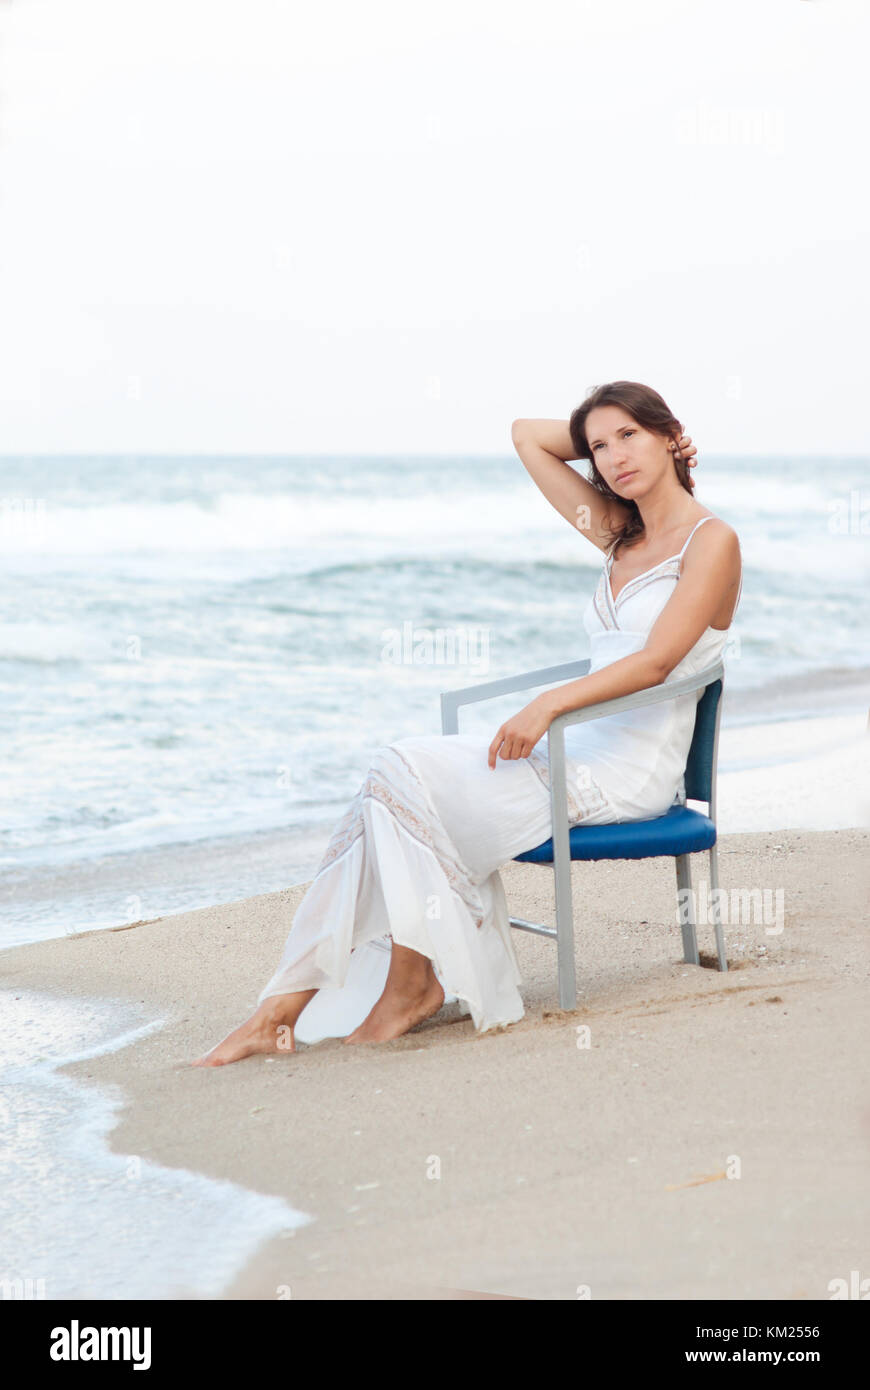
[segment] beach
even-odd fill
[[[455,1004],[391,1043],[348,1046],[336,1039],[214,1070],[189,1065],[249,1013],[276,962],[305,885],[153,920],[24,945],[0,955],[3,992],[35,991],[66,1000],[109,999],[162,1023],[123,1046],[67,1064],[61,1072],[88,1088],[116,1090],[124,1097],[107,1142],[114,1153],[223,1181],[286,1204],[309,1219],[262,1240],[220,1290],[226,1298],[827,1299],[829,1282],[865,1270],[870,1226],[865,1195],[870,1141],[867,905],[870,840],[859,759],[867,748],[862,717],[852,714],[846,741],[827,750],[830,796],[817,799],[815,814],[860,816],[856,828],[808,830],[787,825],[811,765],[798,724],[776,726],[793,756],[775,771],[749,767],[720,776],[720,815],[733,823],[767,787],[775,807],[755,803],[774,828],[719,834],[720,884],[726,893],[757,890],[765,905],[726,921],[728,972],[716,970],[712,924],[699,921],[700,966],[684,964],[676,921],[674,866],[665,860],[581,864],[573,868],[579,1007],[566,1013],[557,1006],[555,951],[548,940],[516,932],[526,1016],[508,1029],[479,1036]],[[512,915],[552,922],[552,872],[548,867],[510,863],[501,871]],[[696,892],[706,878],[707,855],[691,856]],[[856,799],[844,804],[832,766]],[[193,1278],[181,1296],[206,1297]]]

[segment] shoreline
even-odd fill
[[[104,1054],[137,1046],[165,1025],[160,1015],[143,1021],[140,1010],[127,1001],[69,999],[30,991],[4,992],[0,1040],[0,1101],[4,1122],[4,1180],[0,1201],[3,1280],[37,1289],[39,1298],[101,1297],[115,1299],[153,1297],[156,1286],[169,1298],[217,1297],[263,1243],[309,1219],[279,1199],[249,1191],[239,1184],[218,1183],[188,1167],[166,1167],[138,1153],[119,1153],[108,1141],[125,1100],[123,1086],[94,1086],[87,1075],[73,1077],[67,1068],[87,1065]],[[38,1188],[27,1175],[39,1173]]]
[[[188,1064],[249,1012],[282,947],[304,885],[150,921],[19,946],[0,953],[3,990],[37,991],[87,1006],[96,998],[142,1007],[168,1022],[135,1043],[60,1066],[62,1073],[123,1096],[108,1148],[280,1199],[313,1219],[289,1237],[267,1240],[218,1297],[231,1298],[326,1298],[575,1297],[587,1285],[593,1298],[827,1298],[827,1282],[861,1266],[870,1232],[863,1196],[870,1132],[870,1109],[861,1067],[870,1037],[865,1001],[870,955],[861,925],[868,893],[869,830],[777,830],[719,836],[722,889],[784,888],[784,930],[770,935],[761,921],[725,925],[729,972],[682,963],[672,867],[657,860],[576,865],[573,876],[578,960],[578,1010],[568,1015],[557,1009],[552,943],[516,932],[526,1016],[511,1028],[479,1036],[454,1004],[395,1042],[352,1048],[332,1039],[285,1055],[207,1071]],[[501,870],[512,913],[536,920],[552,919],[552,870],[510,863]],[[702,961],[712,956],[712,926],[697,928]],[[692,855],[695,888],[705,880],[707,855]],[[590,1047],[577,1046],[581,1025],[590,1028]],[[737,1182],[726,1175],[735,1156],[742,1171]]]

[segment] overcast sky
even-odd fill
[[[658,388],[703,451],[868,453],[868,54],[868,0],[452,0],[236,0],[0,0],[0,452],[508,453],[515,416],[566,417],[591,386],[620,377]]]

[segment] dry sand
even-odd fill
[[[712,926],[700,924],[701,967],[682,963],[672,865],[662,860],[574,865],[573,875],[580,996],[576,1013],[558,1011],[554,947],[545,940],[516,932],[527,1017],[507,1030],[478,1036],[455,1004],[392,1044],[347,1046],[340,1039],[215,1070],[188,1065],[250,1012],[276,962],[305,886],[135,925],[17,947],[0,955],[3,985],[64,995],[130,999],[170,1018],[168,1026],[130,1047],[67,1067],[72,1076],[121,1085],[128,1099],[111,1147],[278,1195],[316,1219],[289,1237],[269,1242],[225,1292],[232,1298],[579,1298],[828,1299],[831,1279],[870,1275],[867,1181],[870,1134],[867,902],[870,896],[870,831],[738,833],[719,837],[722,888],[784,890],[784,929],[777,935],[757,921],[725,928],[730,970],[714,969]],[[552,870],[510,863],[501,871],[513,915],[552,922]],[[707,855],[692,858],[696,888],[706,875]]]

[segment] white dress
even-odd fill
[[[521,853],[545,841],[552,833],[546,733],[525,759],[486,761],[492,734],[407,736],[375,751],[364,782],[337,825],[313,879],[298,907],[278,967],[258,998],[317,988],[293,1030],[301,1043],[346,1036],[362,1022],[384,990],[393,941],[429,956],[447,1000],[456,999],[481,1033],[519,1020],[524,1012],[506,899],[499,869]],[[570,824],[602,824],[657,816],[685,797],[683,774],[693,731],[697,693],[566,728],[565,739]],[[609,554],[583,619],[591,646],[591,673],[640,648],[673,590],[687,545],[706,517],[699,521],[679,553],[633,579],[612,599]],[[673,681],[709,666],[722,651],[731,629],[708,629],[666,680]],[[517,710],[529,701],[518,691]]]

